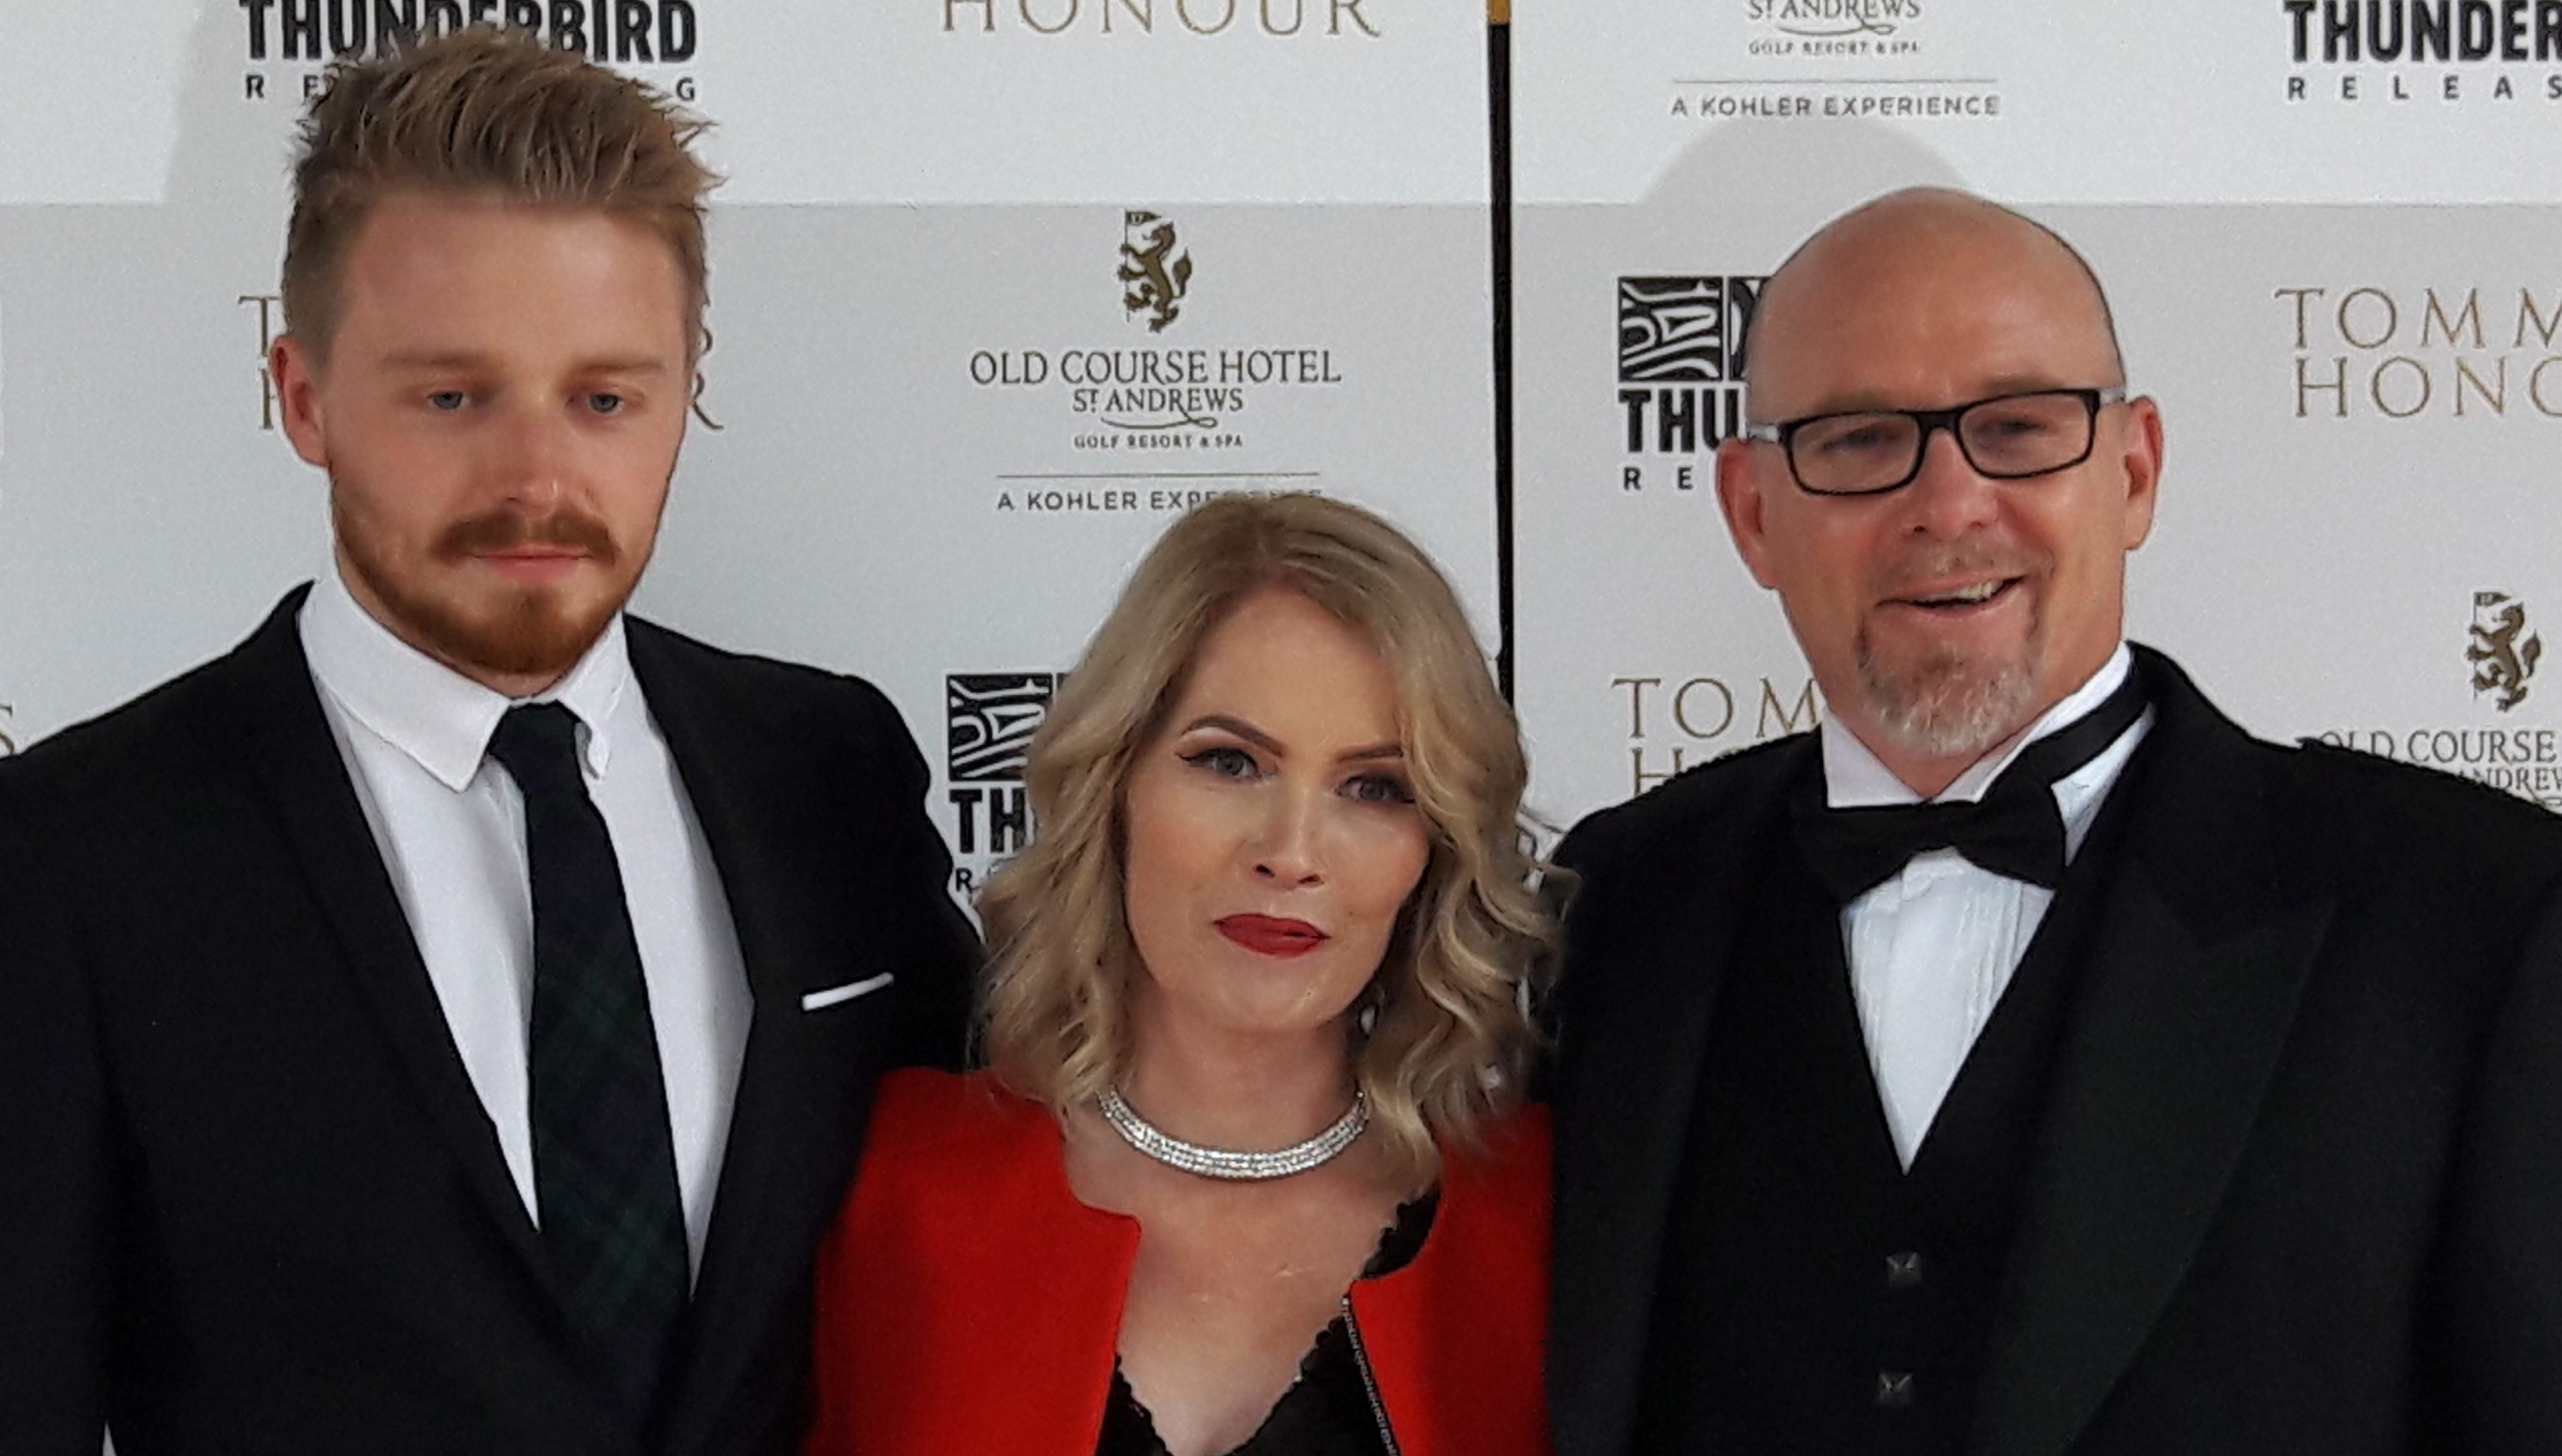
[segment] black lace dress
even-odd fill
[[[1380,1420],[1343,1316],[1327,1324],[1301,1362],[1299,1376],[1275,1404],[1254,1433],[1225,1456],[1392,1456],[1379,1427]],[[1096,1456],[1172,1456],[1116,1364]],[[1431,1222],[1438,1194],[1430,1193],[1402,1205],[1360,1277],[1372,1278],[1405,1266],[1420,1248]]]

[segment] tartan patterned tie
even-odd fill
[[[534,977],[529,1043],[531,1133],[540,1233],[569,1294],[569,1314],[601,1360],[608,1381],[638,1420],[646,1418],[688,1290],[687,1251],[663,1084],[645,986],[620,870],[604,819],[587,793],[577,751],[577,718],[558,704],[523,704],[507,710],[488,747],[523,793],[533,915]]]

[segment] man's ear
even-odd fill
[[[2157,502],[2157,486],[2163,458],[2163,429],[2158,405],[2150,396],[2141,396],[2129,401],[2119,453],[2124,479],[2124,523],[2121,537],[2123,548],[2130,551],[2141,545],[2149,535]]]
[[[1720,446],[1717,457],[1717,491],[1721,507],[1736,548],[1756,582],[1766,589],[1775,589],[1769,568],[1764,519],[1763,483],[1753,454],[1753,443],[1732,438]]]
[[[276,394],[283,430],[297,455],[310,465],[326,469],[329,461],[317,371],[320,367],[312,349],[300,338],[289,333],[277,337],[270,349],[269,368]]]

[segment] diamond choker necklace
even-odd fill
[[[1366,1095],[1357,1090],[1352,1106],[1335,1123],[1304,1142],[1277,1150],[1248,1152],[1211,1148],[1171,1137],[1139,1116],[1113,1086],[1101,1094],[1098,1107],[1107,1123],[1138,1152],[1169,1166],[1197,1176],[1232,1181],[1259,1181],[1285,1177],[1312,1170],[1339,1156],[1358,1139],[1370,1121]]]

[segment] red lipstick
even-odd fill
[[[1258,954],[1279,957],[1296,957],[1318,948],[1329,937],[1315,926],[1304,921],[1251,914],[1238,914],[1219,919],[1215,924],[1220,933],[1233,942]]]

